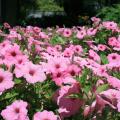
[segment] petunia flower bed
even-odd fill
[[[89,26],[78,26],[71,28],[59,28],[61,27],[43,29],[36,27],[31,26],[23,27],[17,26],[12,28],[9,24],[5,23],[0,30],[0,120],[100,120],[120,120],[120,52],[120,26],[113,21],[103,21],[99,18],[94,17],[91,19],[93,22],[93,24]]]

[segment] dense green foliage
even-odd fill
[[[45,11],[63,11],[63,7],[60,7],[59,4],[58,6],[54,0],[47,0],[47,3],[46,0],[37,0],[38,10]]]
[[[100,11],[97,15],[98,16],[102,18],[104,20],[109,20],[114,21],[120,23],[120,4],[115,4],[117,5],[114,5],[110,7],[105,7],[101,10]]]

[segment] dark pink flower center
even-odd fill
[[[15,111],[15,113],[19,113],[20,112],[19,108],[16,108]]]
[[[75,76],[76,72],[73,70],[71,70],[70,73],[72,76]]]
[[[35,73],[35,71],[34,70],[30,70],[29,73],[32,77]]]
[[[79,51],[79,48],[76,48],[76,51]]]
[[[61,73],[57,73],[56,77],[58,78],[61,77],[62,74]]]
[[[2,83],[4,79],[3,76],[0,76],[0,83]]]
[[[14,57],[17,55],[15,51],[11,52],[11,55]]]
[[[18,63],[21,64],[22,62],[22,60],[19,60]]]
[[[112,56],[112,59],[115,60],[116,58],[116,56]]]
[[[110,26],[113,26],[111,23]]]
[[[57,64],[55,66],[57,69],[61,67],[59,66],[61,65]]]
[[[69,34],[68,30],[66,33],[67,34]]]

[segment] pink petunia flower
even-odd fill
[[[66,72],[71,76],[73,76],[77,75],[81,73],[81,68],[76,65],[72,64],[74,65],[70,65],[67,70]]]
[[[79,39],[83,39],[86,35],[86,31],[84,30],[80,30],[82,31],[78,31],[76,37]]]
[[[12,73],[11,73],[7,71],[2,70],[4,69],[0,69],[0,92],[4,92],[4,91],[13,87],[14,86],[14,82],[12,81],[13,77]]]
[[[74,49],[75,53],[80,54],[83,52],[83,49],[81,45],[78,45],[74,46]]]
[[[89,50],[89,57],[95,61],[100,62],[101,61],[100,57],[95,51],[91,50]]]
[[[53,113],[52,111],[48,111],[44,110],[45,111],[35,113],[33,119],[34,120],[58,120],[58,116]]]
[[[108,76],[107,79],[108,83],[114,88],[116,88],[120,90],[120,80],[115,77],[111,76]]]
[[[98,46],[98,50],[103,51],[105,51],[107,49],[106,45],[100,44]]]
[[[97,29],[91,28],[90,27],[87,31],[87,35],[90,36],[95,36],[96,32],[97,34]]]
[[[118,24],[112,21],[105,21],[107,22],[103,22],[103,26],[107,29],[109,30],[113,30],[117,29],[118,26],[116,25]]]
[[[5,59],[6,59],[10,62],[14,64],[15,61],[16,63],[16,57],[23,55],[23,54],[20,50],[20,46],[16,44],[13,45],[15,46],[10,47],[12,48],[7,49],[5,55]]]
[[[108,45],[112,46],[116,46],[118,42],[116,37],[110,37],[108,40]]]
[[[18,100],[14,102],[10,105],[5,108],[7,109],[2,110],[1,115],[5,120],[29,120],[28,116],[27,115],[28,110],[26,109],[27,107],[27,102],[25,102],[21,100]]]
[[[71,29],[69,29],[65,28],[63,31],[63,36],[65,37],[69,37],[73,34],[72,33]]]
[[[56,91],[54,98],[55,101],[57,101],[57,103],[60,109],[59,110],[61,116],[65,117],[69,117],[76,114],[79,110],[83,103],[83,101],[81,99],[77,98],[69,98],[69,95],[73,94],[80,93],[80,85],[77,83],[75,83],[70,86],[66,85],[68,86],[64,86],[60,88],[60,89]]]
[[[112,53],[107,56],[109,62],[112,63],[118,62],[120,58],[120,55],[116,53]]]
[[[42,67],[40,65],[36,65],[30,62],[29,62],[25,64],[22,69],[21,72],[23,72],[23,77],[27,79],[25,80],[29,83],[32,83],[33,84],[37,82],[41,82],[45,81],[46,77],[46,76],[43,70],[42,71]]]

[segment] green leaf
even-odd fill
[[[65,44],[65,39],[63,39],[63,38],[59,36],[56,36],[54,37],[50,40],[51,44],[55,45],[56,44]]]
[[[74,98],[72,99],[77,98],[81,98],[82,100],[83,96],[83,95],[79,93],[75,93],[77,94],[72,94],[66,97],[67,98]]]
[[[19,93],[14,92],[10,92],[5,94],[1,97],[0,101],[12,98],[18,95]]]
[[[102,85],[97,88],[97,92],[99,93],[108,89],[109,87],[109,85],[108,84],[104,84]]]
[[[101,58],[102,63],[104,64],[108,64],[109,63],[107,57],[103,52],[100,56]]]
[[[23,81],[19,78],[15,78],[14,81],[16,84],[19,84]]]

